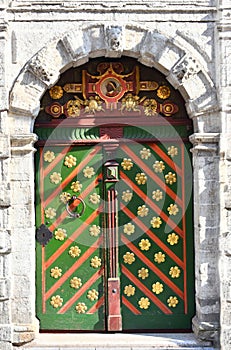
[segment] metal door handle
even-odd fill
[[[70,200],[67,202],[66,206],[66,210],[71,217],[74,218],[78,218],[82,216],[85,210],[86,206],[86,205],[83,199],[79,197],[73,196],[72,196]],[[70,209],[70,205],[75,201],[78,200],[82,205],[82,209],[79,213],[75,212],[74,212]]]

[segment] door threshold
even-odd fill
[[[108,334],[92,333],[80,333],[76,334],[64,333],[40,333],[34,341],[16,349],[35,350],[99,350],[106,349],[115,350],[117,349],[124,350],[143,349],[141,350],[159,349],[164,350],[168,349],[197,350],[215,350],[215,349],[210,342],[199,342],[193,333],[132,333],[112,333]]]

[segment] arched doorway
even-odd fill
[[[190,329],[194,310],[193,229],[191,196],[192,176],[188,137],[192,131],[191,121],[187,117],[183,99],[157,70],[145,67],[133,59],[123,57],[119,59],[96,58],[83,66],[70,69],[61,75],[60,80],[44,95],[34,131],[39,137],[36,164],[37,286],[37,314],[42,329],[63,330],[113,331],[130,330],[151,331],[155,330]]]

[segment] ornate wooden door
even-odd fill
[[[183,100],[158,71],[138,65],[136,60],[123,58],[118,62],[101,59],[95,60],[81,68],[72,68],[61,76],[59,83],[44,95],[41,110],[34,128],[39,138],[36,159],[36,208],[37,270],[36,277],[37,299],[37,313],[41,329],[93,331],[146,331],[180,329],[190,329],[194,308],[193,253],[192,187],[191,164],[188,137],[191,131],[191,121],[187,119]]]

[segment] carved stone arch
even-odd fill
[[[185,100],[189,116],[193,118],[195,134],[191,136],[193,147],[194,164],[195,218],[196,256],[195,260],[197,305],[196,316],[193,321],[195,333],[201,338],[207,340],[214,340],[217,336],[217,326],[219,318],[219,294],[213,281],[218,279],[216,263],[217,256],[216,248],[218,244],[214,243],[217,239],[219,232],[219,205],[213,205],[219,201],[216,197],[219,192],[218,185],[219,181],[218,176],[219,159],[217,155],[219,125],[214,122],[212,115],[217,112],[217,104],[216,91],[207,68],[207,64],[202,55],[195,50],[190,43],[178,38],[177,33],[172,33],[168,36],[155,30],[151,31],[144,27],[112,24],[86,25],[64,34],[50,42],[32,57],[19,74],[11,90],[9,112],[14,121],[11,125],[12,178],[15,182],[12,186],[19,197],[21,176],[17,173],[16,169],[22,167],[25,171],[24,176],[28,184],[30,201],[33,205],[34,190],[32,186],[34,179],[34,175],[32,171],[33,146],[36,136],[31,133],[33,128],[33,121],[38,114],[40,106],[40,100],[45,91],[57,82],[61,73],[73,66],[79,66],[87,62],[91,58],[103,56],[108,57],[114,57],[129,56],[135,58],[141,63],[150,67],[154,67],[163,73],[171,84],[180,91]],[[28,251],[23,257],[25,266],[30,266],[30,272],[26,271],[24,275],[30,275],[28,282],[28,290],[31,297],[21,306],[17,303],[17,314],[12,314],[14,325],[14,343],[19,344],[31,340],[35,334],[34,329],[36,322],[34,311],[34,285],[33,278],[35,266],[33,244],[34,246],[34,214],[33,209],[28,222],[28,217],[24,219],[25,225],[23,232],[26,236],[24,248]],[[17,206],[12,205],[12,213],[14,225],[12,232],[16,236],[22,229],[22,223],[23,218],[19,218],[20,212],[24,213],[27,203],[20,202]],[[210,194],[209,200],[200,189],[208,189]],[[12,291],[12,295],[16,305],[17,301],[16,292]],[[17,263],[20,259],[15,251],[14,258]],[[28,318],[24,319],[25,311],[26,306]]]
[[[64,34],[61,38],[57,38],[44,47],[34,56],[27,63],[19,75],[13,86],[10,97],[10,111],[16,114],[21,114],[34,117],[38,114],[40,99],[44,92],[58,80],[61,73],[72,66],[78,66],[88,61],[89,58],[102,56],[111,57],[119,57],[122,55],[136,58],[145,65],[156,68],[166,75],[167,80],[177,89],[179,89],[185,100],[189,116],[206,113],[210,110],[216,109],[216,94],[214,85],[206,69],[206,63],[203,57],[192,47],[188,50],[189,45],[185,41],[185,45],[175,37],[169,37],[157,31],[151,31],[145,28],[130,25],[120,26],[115,24],[107,25],[101,25],[86,26]]]

